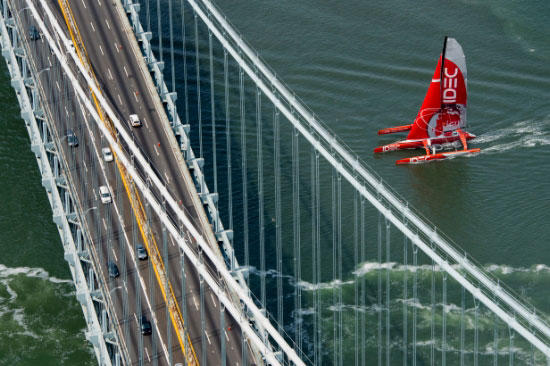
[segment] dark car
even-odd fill
[[[141,318],[140,322],[141,332],[144,335],[148,335],[152,333],[152,327],[150,322],[145,315],[142,315]]]
[[[33,25],[32,24],[29,28],[29,39],[34,41],[40,39],[40,34],[37,28]]]
[[[114,262],[110,261],[108,264],[108,267],[109,277],[114,278],[118,277],[120,273],[119,274],[119,270],[117,266]]]
[[[144,260],[148,258],[147,252],[143,245],[139,244],[138,244],[136,248],[137,254],[139,260]]]
[[[78,145],[78,140],[73,130],[69,129],[68,131],[67,129],[67,137],[68,145],[71,147],[77,147]]]

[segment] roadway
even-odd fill
[[[130,364],[139,364],[139,357],[146,363],[168,364],[171,357],[173,363],[183,362],[182,353],[173,328],[167,320],[166,308],[149,260],[139,262],[135,255],[135,244],[142,242],[132,216],[132,210],[114,164],[101,160],[100,151],[105,143],[89,114],[83,110],[45,42],[41,41],[27,41],[35,63],[34,68],[39,71],[42,84],[41,93],[48,99],[46,111],[55,122],[57,136],[62,142],[62,152],[69,167],[68,179],[72,182],[78,196],[78,203],[86,214],[86,221],[93,244],[92,256],[99,265],[99,275],[113,306],[114,320],[120,334],[124,335],[122,343],[130,358]],[[137,43],[132,32],[122,30],[124,22],[119,7],[110,2],[96,1],[85,2],[81,0],[71,3],[72,9],[101,88],[122,121],[126,121],[131,113],[138,113],[144,126],[139,128],[128,127],[143,152],[149,159],[176,200],[180,200],[196,222],[201,222],[201,208],[194,186],[185,185],[184,175],[188,174],[172,148],[175,138],[166,127],[167,119],[157,94],[150,89],[151,81],[135,52]],[[187,264],[185,273],[187,309],[191,339],[200,360],[202,350],[198,273]],[[167,236],[164,248],[162,230],[157,218],[151,214],[152,225],[161,253],[166,251],[165,262],[174,291],[181,308],[182,290],[181,252],[172,237]],[[205,316],[208,364],[220,364],[220,345],[219,304],[209,288],[205,287]],[[241,365],[241,347],[240,330],[229,314],[225,313],[226,329],[227,362],[231,365]],[[153,336],[140,335],[138,317],[144,313],[153,323]],[[98,187],[105,184],[110,187],[114,197],[113,204],[101,204],[98,195]],[[79,138],[80,146],[70,148],[67,143],[66,134],[68,129],[73,129]],[[114,280],[108,276],[107,264],[110,260],[117,264],[122,274]],[[47,4],[55,10],[60,24],[66,26],[56,2],[51,1]],[[23,10],[20,14],[26,30],[32,22]]]

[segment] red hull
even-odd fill
[[[434,160],[441,160],[446,159],[452,157],[467,155],[475,154],[480,152],[480,148],[475,148],[475,149],[455,151],[451,152],[438,153],[434,154],[417,156],[409,158],[401,159],[396,161],[396,165],[411,164],[415,164],[427,162]]]

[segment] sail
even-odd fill
[[[407,139],[422,139],[447,135],[460,128],[466,127],[467,87],[467,72],[465,58],[462,48],[455,39],[446,37],[443,51],[439,59],[426,95],[417,116],[409,133]],[[442,59],[444,65],[442,73],[441,67]]]

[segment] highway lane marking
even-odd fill
[[[118,46],[117,42],[114,42],[115,50],[116,48],[117,52],[118,54],[120,52]]]
[[[126,291],[128,294],[127,284],[126,286],[126,281],[123,281],[123,284]]]
[[[56,79],[56,85],[58,90],[60,91],[60,87],[58,82]]]
[[[211,292],[210,295],[211,296],[214,307],[217,307],[216,302]]]
[[[124,64],[123,68],[126,75],[126,77],[128,77],[128,73],[126,68]]]
[[[113,80],[114,79],[111,72],[110,68],[108,68],[108,73],[111,80]]]
[[[48,62],[50,67],[52,67],[52,64],[49,56],[47,56]]]
[[[107,231],[107,227],[106,223],[105,218],[102,218],[103,224],[105,228],[106,232]]]
[[[144,117],[143,122],[144,124],[147,129],[149,129],[146,119]],[[141,106],[140,104],[140,108],[141,110]]]
[[[95,147],[94,151],[100,165],[101,172],[104,178],[107,179],[107,174],[99,152],[100,150],[94,137],[94,134],[91,129],[87,118],[84,119],[87,127],[90,132],[90,136],[92,143]],[[139,281],[148,307],[151,311],[151,317],[156,325],[158,323],[157,318],[152,309],[151,301],[150,301],[146,285],[142,275],[138,272]],[[130,255],[131,259],[134,264],[137,263],[134,253],[133,247],[131,247],[131,242],[125,230],[123,234],[125,238],[125,243]],[[153,327],[156,331],[161,344],[162,350],[167,360],[169,357],[167,348],[163,339],[163,335],[158,327]],[[113,206],[120,222],[123,221],[116,201],[113,201]],[[96,195],[95,188],[93,188],[94,196],[99,199]],[[81,108],[83,108],[81,103],[79,103]],[[150,363],[150,359],[148,355],[149,361]]]
[[[170,183],[170,180],[166,172],[164,172],[164,174],[167,180],[167,183]]]
[[[120,94],[118,94],[119,103],[122,105],[123,104],[121,98]]]
[[[195,296],[193,294],[193,301],[195,306],[198,312],[199,308],[199,307]]]
[[[139,324],[137,316],[135,312],[133,314],[137,324],[139,327]]]
[[[91,23],[90,21],[90,24],[92,28],[93,32],[95,32],[95,28],[92,21]]]
[[[99,6],[101,6],[101,4],[100,0],[96,1],[98,2]]]
[[[100,50],[102,55],[104,55],[104,53],[101,45],[99,45]]]
[[[118,261],[118,259],[114,250],[114,248],[112,248],[112,252],[115,259],[115,261],[119,262]]]
[[[209,344],[211,345],[211,342],[209,336],[208,337],[208,332],[205,331],[205,334],[207,338]]]
[[[84,8],[87,8],[85,3],[84,0],[82,0],[82,1]]]
[[[157,145],[154,145],[154,147],[155,151],[158,156],[160,155],[158,149],[157,150]]]
[[[140,101],[138,100],[136,92],[134,92],[134,96],[137,103],[138,102]]]
[[[88,169],[87,166],[85,162],[85,160],[83,160],[83,164],[86,171],[87,173]]]
[[[224,328],[224,333],[227,341],[229,342],[229,338],[226,331],[225,330]]]
[[[109,30],[111,29],[109,23],[107,19],[105,19],[105,22]]]
[[[67,117],[69,116],[69,113],[67,108],[65,105],[65,109]]]
[[[170,239],[173,246],[176,246],[175,242],[172,236],[170,236]]]
[[[147,348],[145,348],[146,355],[147,355],[148,360],[149,364],[151,361]]]

